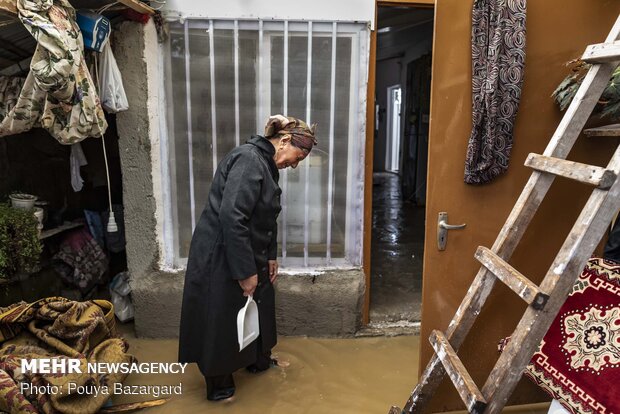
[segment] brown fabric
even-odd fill
[[[265,138],[280,138],[290,134],[291,138],[291,143],[295,146],[309,153],[317,143],[315,136],[316,128],[316,124],[309,126],[302,120],[292,117],[286,117],[282,115],[275,115],[270,117],[265,127]]]
[[[473,94],[472,105],[473,109],[472,130],[469,140],[466,160],[464,181],[468,184],[486,184],[507,170],[513,141],[513,129],[518,111],[524,77],[526,34],[526,0],[476,0],[473,7],[472,42],[472,86]]]
[[[128,345],[122,338],[116,337],[114,325],[114,313],[112,304],[104,300],[78,302],[59,297],[50,297],[31,303],[20,302],[0,310],[0,410],[14,414],[56,413],[75,414],[97,413],[110,396],[105,394],[96,395],[68,393],[68,383],[112,388],[115,383],[123,382],[128,374],[116,373],[100,374],[87,372],[86,364],[90,362],[121,363],[131,363],[135,361],[134,357],[127,353]],[[21,362],[22,358],[31,359],[42,358],[79,359],[82,373],[60,374],[34,374],[21,372]],[[57,386],[62,392],[56,394],[21,392],[21,382],[41,386]]]

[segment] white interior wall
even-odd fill
[[[377,48],[376,102],[384,112],[378,125],[378,134],[375,138],[374,157],[374,171],[385,171],[387,114],[387,87],[400,83],[402,90],[402,110],[406,109],[406,101],[407,65],[411,62],[432,51],[433,29],[433,21],[426,21],[425,23],[418,25],[407,30],[403,30],[396,33],[379,34]],[[404,133],[405,120],[401,119],[401,141]]]
[[[401,78],[401,58],[394,58],[378,61],[377,64],[375,88],[376,88],[375,104],[379,106],[381,113],[377,121],[378,129],[375,139],[374,158],[374,171],[385,171],[387,144],[387,126],[388,122],[387,117],[387,106],[388,102],[387,95],[387,89],[391,86],[398,84],[404,89],[404,82],[407,78]]]
[[[219,19],[274,19],[281,20],[285,19],[298,20],[327,21],[367,22],[374,28],[375,6],[375,0],[315,0],[310,2],[298,0],[230,0],[226,1],[182,0],[168,0],[162,10],[164,16],[168,19],[188,18],[197,17]]]

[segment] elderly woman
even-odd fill
[[[206,382],[208,400],[222,400],[230,397],[236,392],[232,373],[245,366],[250,372],[264,371],[272,365],[271,352],[277,341],[275,314],[274,283],[277,277],[277,217],[280,211],[279,169],[294,168],[306,158],[316,143],[313,127],[298,119],[277,115],[270,118],[265,128],[265,136],[253,136],[247,143],[236,148],[222,159],[214,176],[207,203],[193,233],[186,272],[182,307],[179,346],[179,362],[197,362]],[[258,305],[260,330],[259,338],[239,352],[235,318],[250,294]]]

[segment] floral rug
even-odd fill
[[[587,264],[531,361],[524,374],[530,378],[573,414],[584,413],[620,413],[620,264],[600,258],[591,258]]]

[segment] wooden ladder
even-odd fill
[[[593,64],[543,154],[530,154],[524,164],[534,169],[520,196],[491,249],[480,246],[474,256],[482,265],[466,295],[445,332],[433,331],[429,339],[435,352],[403,410],[393,406],[389,414],[421,413],[447,372],[470,413],[496,414],[502,410],[517,384],[522,374],[570,291],[585,263],[602,237],[613,217],[620,207],[620,180],[616,179],[620,171],[620,146],[615,152],[608,166],[604,168],[568,161],[566,158],[603,92],[620,60],[620,15],[604,44],[589,45],[581,59]],[[593,192],[541,283],[537,286],[507,263],[556,176],[561,176],[594,186]],[[497,279],[502,281],[529,305],[510,340],[480,391],[458,357],[457,352],[481,310]]]

